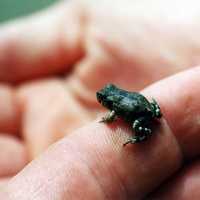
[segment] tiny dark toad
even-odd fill
[[[101,122],[105,122],[107,123],[112,122],[118,117],[122,118],[125,121],[131,125],[135,133],[132,137],[130,137],[124,145],[131,143],[138,143],[144,141],[149,138],[152,134],[152,124],[154,120],[162,117],[162,113],[158,104],[153,98],[151,103],[141,94],[136,92],[130,92],[119,88],[112,84],[107,84],[104,88],[100,90],[96,93],[98,102],[111,111],[107,115],[102,118]]]

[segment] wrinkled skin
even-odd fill
[[[200,145],[199,101],[200,91],[200,68],[195,66],[200,65],[200,27],[199,23],[200,13],[200,1],[172,0],[133,0],[103,1],[85,0],[81,1],[65,1],[33,16],[0,25],[0,127],[1,135],[0,173],[1,181],[0,199],[9,200],[43,199],[47,200],[84,199],[154,199],[177,199],[181,200],[194,199],[199,199],[200,194],[199,189],[200,165],[199,161]],[[130,145],[125,148],[121,146],[133,132],[122,122],[108,126],[95,120],[98,116],[101,110],[95,99],[95,94],[106,82],[111,82],[127,90],[138,91],[147,98],[154,97],[162,108],[163,118],[153,139],[142,145]],[[190,160],[188,164],[183,158]],[[25,165],[32,160],[28,166]]]

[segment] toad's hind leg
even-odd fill
[[[106,115],[106,116],[102,118],[100,122],[104,122],[108,123],[113,122],[116,118],[116,114],[114,110],[110,112]]]
[[[148,128],[146,122],[145,124],[145,119],[143,118],[138,118],[140,119],[136,119],[133,123],[133,126],[132,126],[135,132],[136,136],[139,135],[137,136],[144,135],[150,135],[152,132],[150,128]]]
[[[153,114],[153,117],[160,118],[162,117],[162,115],[160,107],[156,101],[155,99],[152,99],[151,105]]]
[[[143,118],[142,118],[135,120],[133,123],[133,128],[135,132],[135,135],[128,139],[127,142],[124,143],[124,146],[130,143],[132,144],[137,143],[144,141],[151,135],[152,131],[151,129],[146,126],[145,119]]]

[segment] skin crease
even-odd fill
[[[21,118],[21,114],[20,109],[16,101],[15,90],[9,85],[4,84],[0,84],[0,100],[1,98],[0,105],[0,131],[3,132],[14,134],[18,134],[17,133],[20,127]]]
[[[168,199],[177,197],[174,188],[181,192],[177,199],[198,199],[198,181],[192,181],[194,176],[199,177],[199,167],[192,173],[194,164],[191,162],[187,173],[182,172],[180,167],[184,165],[183,158],[191,159],[197,157],[199,153],[199,102],[199,83],[198,79],[200,71],[198,67],[157,83],[143,91],[146,96],[155,97],[161,106],[166,120],[162,121],[160,128],[152,140],[140,147],[131,146],[124,150],[121,145],[130,133],[125,125],[118,121],[110,127],[96,122],[88,123],[100,111],[94,100],[94,93],[108,80],[126,89],[139,90],[153,82],[177,72],[199,64],[199,2],[154,0],[151,5],[146,1],[119,1],[106,3],[104,2],[88,1],[78,3],[61,3],[40,14],[3,25],[0,29],[0,80],[11,83],[22,82],[21,86],[13,86],[2,85],[2,95],[0,103],[0,131],[13,134],[19,133],[23,140],[22,145],[27,147],[31,160],[46,149],[49,145],[64,135],[70,135],[54,145],[42,155],[28,166],[1,189],[0,199],[81,199],[136,199],[144,197],[148,198],[149,191],[158,198]],[[23,80],[44,77],[69,70],[72,65],[75,69],[68,75],[66,81],[62,80],[57,76],[54,80],[46,78],[44,82],[35,80],[30,83],[23,83]],[[16,154],[16,159],[9,159],[8,166],[15,166],[18,160],[22,163],[11,173],[16,174],[26,164],[23,153]],[[54,100],[57,112],[52,112],[51,101]],[[86,123],[89,125],[76,131],[71,131]],[[167,178],[169,185],[159,185]],[[8,176],[7,172],[3,169],[1,177]],[[13,145],[6,145],[9,151]],[[40,106],[42,101],[44,105],[44,110]],[[76,190],[84,186],[84,190]],[[181,184],[183,178],[185,184]]]

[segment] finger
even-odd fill
[[[13,82],[56,73],[66,71],[70,66],[73,63],[82,55],[81,41],[82,37],[82,10],[81,6],[73,2],[68,2],[64,1],[59,3],[45,11],[26,18],[20,19],[0,27],[0,80]]]
[[[147,198],[150,200],[163,200],[167,199],[174,200],[178,199],[181,200],[191,200],[189,199],[197,200],[199,199],[200,193],[199,189],[200,185],[200,180],[199,182],[200,174],[200,163],[198,160],[197,162],[193,162],[190,166],[185,167],[176,177],[171,180],[156,192],[152,195]]]
[[[118,1],[116,4],[111,1],[106,3],[100,2],[97,4],[92,1],[88,1],[87,8],[88,18],[87,27],[87,31],[85,35],[85,55],[82,60],[78,63],[72,77],[67,79],[67,82],[78,97],[88,102],[95,102],[95,98],[94,93],[106,83],[114,83],[124,88],[131,90],[140,90],[151,83],[182,70],[199,64],[198,58],[200,54],[199,47],[199,26],[196,22],[200,19],[199,10],[200,4],[195,1],[191,4],[177,0],[176,5],[186,10],[184,17],[175,5],[173,0],[165,1],[153,1],[153,9],[149,9],[149,1],[126,1]],[[178,26],[180,31],[176,31]]]
[[[23,121],[22,125],[23,135],[25,139],[31,158],[35,157],[46,149],[49,145],[53,143],[60,138],[69,133],[73,130],[77,128],[82,126],[91,120],[91,116],[87,110],[75,99],[67,89],[64,82],[60,80],[56,79],[49,79],[41,81],[36,81],[29,84],[24,85],[18,89],[17,94],[17,98],[23,108]]]
[[[151,140],[140,145],[131,145],[124,149],[123,144],[132,133],[127,127],[121,124],[115,124],[112,128],[102,123],[95,122],[77,131],[54,145],[42,156],[38,159],[34,161],[21,173],[11,180],[7,186],[6,192],[11,199],[33,199],[42,198],[47,199],[51,197],[53,199],[107,199],[140,199],[157,186],[167,177],[176,171],[180,167],[181,161],[181,152],[171,131],[164,120]]]
[[[14,175],[20,171],[26,165],[28,161],[27,151],[24,144],[17,139],[13,137],[6,135],[0,135],[0,177],[5,177]]]
[[[2,84],[0,84],[0,132],[10,133],[15,134],[19,132],[21,121],[21,110],[20,106],[17,101],[14,88],[13,88],[10,86]]]

